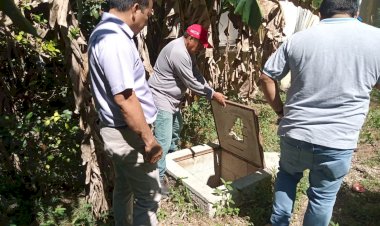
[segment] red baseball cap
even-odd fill
[[[205,48],[212,48],[212,46],[208,41],[208,31],[199,24],[193,24],[189,26],[186,31],[189,35],[197,39],[202,43]]]

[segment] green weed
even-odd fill
[[[53,198],[47,203],[44,202],[40,199],[36,201],[36,205],[38,209],[37,216],[37,222],[42,226],[51,226],[58,225],[68,217],[67,214],[67,209],[64,207],[59,203],[59,199]]]
[[[216,209],[215,215],[218,216],[235,216],[239,214],[240,209],[236,207],[235,208],[235,203],[232,198],[232,194],[233,188],[231,185],[233,183],[230,181],[226,181],[222,178],[221,177],[222,184],[223,183],[224,187],[223,189],[215,188],[213,194],[221,197],[221,200],[213,204],[213,208]]]
[[[185,178],[178,178],[176,181],[174,188],[170,188],[170,201],[171,201],[178,207],[178,211],[182,213],[191,214],[199,211],[198,207],[194,204],[192,199],[190,190],[184,185],[182,180]]]
[[[93,215],[92,214],[92,209],[91,204],[88,204],[84,199],[80,201],[79,206],[79,207],[74,210],[72,216],[71,224],[74,226],[87,225],[95,225],[95,220]],[[107,218],[107,215],[106,215],[101,218]]]
[[[167,211],[161,208],[157,211],[157,218],[159,222],[164,221],[168,216],[168,215]]]
[[[217,139],[217,135],[213,116],[210,102],[203,97],[194,102],[190,105],[182,109],[183,120],[184,122],[183,129],[181,135],[181,146],[186,147],[212,142]]]
[[[371,158],[365,159],[363,160],[363,164],[364,164],[372,168],[374,167],[378,167],[380,164],[380,150],[377,150],[374,156],[370,157]]]
[[[372,145],[373,145],[378,141],[380,140],[380,110],[379,106],[380,98],[380,91],[378,90],[373,90],[371,94],[371,103],[369,111],[361,132],[359,142],[360,144],[364,144],[368,143]]]
[[[339,226],[339,223],[335,223],[332,221],[330,221],[329,226]]]

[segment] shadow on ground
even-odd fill
[[[338,195],[336,204],[334,210],[332,221],[339,224],[339,226],[378,226],[380,223],[380,196],[379,187],[374,190],[368,190],[363,193],[357,193],[352,191],[350,187],[346,184],[344,184],[341,189]]]

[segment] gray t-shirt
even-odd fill
[[[97,26],[90,36],[88,51],[89,59],[89,67],[91,79],[91,86],[94,97],[95,103],[100,119],[106,126],[115,127],[125,126],[126,123],[118,105],[114,102],[114,95],[122,92],[127,89],[133,89],[142,107],[146,121],[150,124],[155,121],[157,110],[154,104],[153,98],[145,77],[145,70],[137,49],[133,40],[133,31],[123,21],[111,14],[107,13],[103,13],[101,22]]]
[[[173,113],[177,111],[180,103],[185,94],[187,87],[199,95],[206,96],[206,98],[211,99],[214,91],[207,83],[197,68],[195,60],[188,52],[185,46],[184,39],[185,38],[181,37],[170,42],[163,48],[158,57],[154,67],[154,73],[150,78],[148,82],[150,87],[151,87],[155,103],[158,109]]]
[[[279,136],[285,136],[323,146],[340,149],[356,149],[359,132],[364,122],[369,107],[370,93],[376,83],[380,84],[380,29],[364,24],[353,18],[331,18],[323,20],[317,25],[309,29],[295,34],[281,46],[269,59],[266,63],[263,72],[274,79],[280,80],[291,70],[291,85],[288,91],[284,108],[285,116],[280,124],[278,132]]]

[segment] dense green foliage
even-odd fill
[[[84,192],[85,169],[82,165],[80,145],[82,138],[82,133],[79,129],[79,115],[74,113],[74,97],[71,89],[72,85],[68,74],[65,59],[65,49],[63,41],[55,30],[48,30],[44,39],[32,36],[20,30],[20,27],[10,27],[0,27],[0,102],[1,106],[0,115],[0,225],[28,225],[33,224],[58,225],[57,221],[53,224],[48,224],[54,218],[59,219],[64,218],[70,210],[80,204],[75,201],[64,207],[61,201],[73,194],[79,194]],[[48,29],[48,15],[43,9],[34,9],[29,3],[23,3],[20,8],[37,28]],[[76,35],[74,30],[71,34]]]
[[[81,134],[78,128],[78,116],[73,115],[72,111],[62,109],[73,109],[69,79],[61,70],[65,67],[62,63],[62,56],[52,40],[48,41],[41,41],[41,46],[31,45],[31,39],[26,38],[21,31],[16,37],[15,43],[3,42],[0,48],[7,49],[7,45],[13,45],[14,50],[10,54],[15,55],[7,62],[3,57],[1,63],[1,80],[8,95],[3,112],[0,116],[0,142],[1,156],[0,167],[2,171],[0,175],[0,191],[1,197],[0,212],[6,214],[12,223],[19,225],[28,225],[33,222],[38,211],[39,199],[46,196],[59,197],[62,191],[79,190],[83,189],[84,179],[84,170],[81,166],[80,150]],[[40,53],[48,53],[45,57]]]
[[[217,137],[215,126],[214,118],[212,113],[211,106],[210,102],[203,97],[195,100],[191,105],[187,106],[183,109],[183,119],[184,123],[183,128],[181,135],[181,147],[191,146],[216,141]]]

